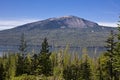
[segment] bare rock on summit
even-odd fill
[[[55,19],[53,19],[59,22],[61,22],[61,24],[65,24],[63,25],[69,28],[82,28],[93,27],[97,27],[98,25],[98,24],[91,21],[85,20],[85,19],[74,16],[66,16],[62,17],[59,18]]]

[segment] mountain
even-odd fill
[[[91,21],[85,20],[85,19],[74,16],[66,16],[62,17],[56,18],[51,18],[44,20],[31,23],[20,26],[19,26],[13,29],[15,29],[19,30],[17,29],[25,31],[26,29],[26,31],[36,29],[46,30],[47,29],[53,29],[68,28],[84,28],[95,27],[99,27],[99,25],[98,24]]]
[[[90,47],[88,48],[95,47],[103,47],[105,45],[105,41],[107,37],[109,34],[110,30],[115,30],[116,33],[116,28],[107,27],[98,25],[97,23],[81,18],[74,16],[64,16],[62,17],[54,18],[50,18],[48,19],[35,22],[34,22],[19,26],[16,27],[8,30],[0,31],[0,48],[4,47],[8,47],[9,51],[11,48],[12,50],[13,46],[21,44],[20,43],[20,37],[22,33],[25,33],[26,38],[28,45],[32,46],[33,49],[35,45],[40,45],[43,39],[43,38],[47,37],[50,45],[57,47],[66,46],[68,44],[72,47],[78,47],[76,48],[83,47]],[[10,47],[9,49],[9,45]],[[11,47],[12,46],[12,48]]]

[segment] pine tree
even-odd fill
[[[30,54],[27,54],[27,55],[24,61],[24,73],[30,75],[31,74],[32,66],[32,62]]]
[[[17,54],[17,58],[16,69],[16,76],[18,76],[24,74],[24,61],[23,57],[19,54]]]
[[[41,70],[40,74],[45,74],[43,75],[48,76],[52,74],[52,67],[51,69],[52,66],[50,58],[51,52],[49,52],[49,46],[47,40],[47,38],[44,38],[44,40],[41,47],[42,47],[39,55],[38,56],[39,61],[39,65],[38,65]]]
[[[23,33],[22,32],[21,37],[19,48],[20,54],[17,55],[18,58],[17,61],[16,73],[17,77],[19,75],[21,75],[25,73],[24,66],[25,68],[25,60],[27,48],[27,43],[25,39],[25,34]]]
[[[84,53],[83,58],[82,62],[83,61],[81,64],[81,78],[79,79],[86,80],[92,80],[92,74],[90,65],[87,54],[85,54]]]
[[[3,65],[1,61],[0,63],[0,80],[5,80],[5,70]]]
[[[19,41],[21,41],[19,46],[19,50],[22,54],[23,58],[25,58],[25,53],[27,49],[27,43],[26,42],[24,33],[22,33],[21,38],[21,40]]]
[[[73,65],[68,65],[68,66],[64,68],[63,75],[64,79],[67,80],[79,80],[80,76],[80,66],[72,64]]]
[[[70,62],[69,58],[67,62],[69,62],[69,64],[67,64],[67,66],[64,66],[64,70],[63,70],[63,76],[65,80],[79,80],[80,76],[81,69],[80,69],[80,63],[79,63],[80,60],[79,60],[79,56],[76,54],[73,55],[73,59],[72,59],[72,62]],[[67,56],[65,57],[67,59]],[[68,56],[69,57],[69,56]],[[71,58],[70,59],[71,59]],[[70,63],[71,63],[71,64]]]
[[[16,72],[16,59],[14,54],[10,54],[9,52],[8,59],[6,60],[8,60],[5,66],[5,72],[6,70],[5,76],[6,74],[5,79],[6,80],[14,80],[14,79]]]
[[[37,68],[38,68],[39,63],[38,59],[38,55],[36,54],[35,53],[32,57],[32,67],[31,65],[32,68],[32,72],[31,70],[32,74],[37,75],[38,75],[39,71]]]
[[[103,75],[101,63],[101,58],[99,58],[98,61],[97,69],[96,70],[97,74],[94,74],[97,76],[97,80],[103,80]]]
[[[114,66],[115,74],[114,73],[115,77],[115,80],[116,80],[120,79],[119,77],[120,75],[120,25],[119,23],[118,25],[118,29],[117,40],[115,48],[115,56],[113,66]],[[118,22],[120,23],[120,21]]]
[[[116,42],[114,41],[115,37],[114,33],[113,32],[112,30],[110,34],[110,35],[106,42],[108,44],[104,47],[106,47],[107,51],[105,54],[106,57],[108,57],[108,59],[106,63],[107,63],[106,66],[106,70],[109,70],[107,71],[109,76],[109,80],[113,80],[114,76],[114,70],[113,66],[114,60],[114,53]]]

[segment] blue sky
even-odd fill
[[[104,25],[115,26],[117,22],[120,19],[118,18],[120,15],[120,0],[0,0],[0,29],[5,29],[10,28],[27,23],[36,21],[46,19],[52,17],[57,17],[69,15],[72,15],[87,19],[98,23],[102,25]]]

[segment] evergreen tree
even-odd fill
[[[79,63],[80,60],[78,55],[76,54],[78,53],[74,53],[72,58],[69,58],[71,57],[69,55],[65,57],[67,61],[65,62],[69,63],[68,64],[64,66],[63,76],[65,80],[79,80],[80,78],[81,73],[80,75],[81,72],[80,61]],[[71,60],[69,59],[71,59],[73,59]],[[68,59],[68,60],[67,60],[67,59]]]
[[[115,80],[116,80],[120,79],[119,77],[120,75],[120,24],[118,24],[118,29],[117,40],[115,48],[115,52],[114,63],[113,63],[115,74],[114,73],[115,76]],[[119,20],[119,22],[120,22],[120,21]]]
[[[17,54],[17,58],[16,69],[16,76],[18,76],[24,74],[24,61],[23,57],[19,54]]]
[[[101,58],[99,58],[98,61],[97,69],[96,70],[97,74],[94,74],[97,76],[97,80],[104,80],[103,77],[102,69],[101,62]]]
[[[27,55],[24,61],[24,73],[30,75],[32,72],[32,62],[30,54],[27,54]]]
[[[17,61],[16,73],[17,77],[19,75],[21,75],[25,73],[25,68],[24,70],[25,64],[25,60],[27,48],[27,44],[25,38],[25,34],[23,33],[22,32],[21,37],[19,48],[20,54],[17,55],[18,58]]]
[[[0,63],[0,80],[5,80],[5,71],[4,67],[2,63]]]
[[[5,80],[14,80],[14,79],[16,72],[16,59],[14,54],[10,54],[9,52],[8,60],[6,64],[5,68],[6,74],[5,72],[6,77],[5,75]]]
[[[79,80],[80,78],[80,66],[72,64],[73,65],[68,65],[65,69],[64,67],[63,75],[64,79],[67,80]]]
[[[110,34],[110,35],[106,42],[108,44],[104,47],[106,47],[107,51],[105,54],[106,57],[108,57],[108,59],[106,63],[108,63],[106,65],[106,69],[108,73],[109,77],[109,80],[113,80],[114,76],[114,69],[113,65],[114,61],[114,56],[115,46],[116,44],[114,40],[115,38],[114,39],[115,36],[112,30]]]
[[[36,55],[35,53],[32,57],[32,67],[31,65],[32,69],[31,72],[33,73],[31,74],[38,75],[39,71],[37,68],[39,64],[38,57],[37,53]]]
[[[41,47],[42,47],[39,55],[38,54],[39,65],[38,65],[40,69],[41,69],[40,74],[45,74],[43,75],[48,76],[52,74],[52,67],[51,69],[52,66],[50,58],[51,52],[49,52],[49,46],[47,40],[47,38],[44,38],[44,40]]]
[[[84,56],[82,61],[83,61],[81,64],[81,78],[79,79],[86,80],[92,80],[92,74],[91,69],[88,58],[87,54],[82,55]]]
[[[27,43],[26,42],[24,33],[22,33],[20,42],[19,49],[19,50],[22,54],[22,55],[24,59],[26,55],[25,54],[25,53],[27,49]]]

